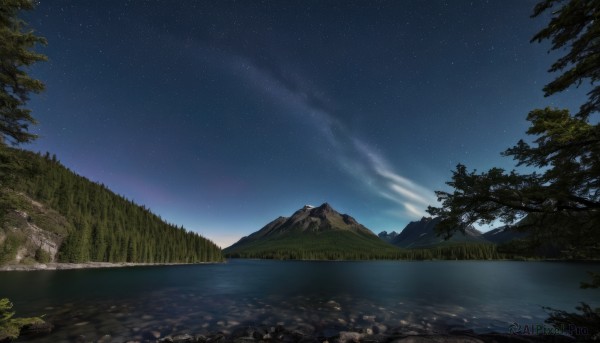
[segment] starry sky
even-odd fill
[[[513,169],[513,162],[499,154],[525,136],[527,112],[535,108],[552,106],[576,109],[586,94],[575,89],[545,99],[541,88],[554,77],[546,71],[559,55],[549,52],[549,43],[529,43],[530,38],[547,23],[548,17],[530,18],[536,0],[454,1],[320,1],[150,1],[42,0],[36,9],[22,16],[38,34],[46,37],[49,45],[39,48],[50,60],[36,65],[29,72],[46,83],[47,90],[28,103],[39,123],[32,131],[41,137],[25,149],[53,153],[70,169],[148,207],[167,221],[191,229],[226,247],[281,215],[287,216],[304,205],[328,202],[337,210],[351,215],[374,232],[400,230],[410,221],[421,219],[428,204],[436,205],[434,190],[449,190],[445,183],[458,162],[482,171],[494,166]]]

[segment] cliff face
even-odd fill
[[[5,191],[13,200],[16,208],[9,210],[4,216],[0,228],[0,264],[16,264],[20,263],[27,264],[38,262],[45,263],[56,261],[58,257],[58,251],[67,234],[73,228],[64,216],[23,194],[12,191]]]

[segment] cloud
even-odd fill
[[[326,104],[322,92],[312,92],[308,82],[299,79],[296,74],[285,75],[278,69],[268,70],[264,68],[260,68],[249,60],[238,56],[230,60],[233,70],[255,89],[266,94],[275,101],[286,108],[286,112],[310,123],[326,140],[330,144],[332,153],[340,168],[360,181],[368,189],[375,194],[402,206],[404,215],[410,218],[419,218],[426,215],[424,209],[428,206],[436,203],[433,192],[396,172],[385,158],[363,140],[353,135]]]

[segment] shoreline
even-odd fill
[[[190,331],[163,335],[158,329],[140,335],[119,337],[117,340],[129,342],[178,343],[321,343],[465,343],[535,343],[544,342],[567,343],[593,340],[595,337],[573,337],[560,333],[550,334],[528,333],[505,333],[495,332],[477,333],[471,330],[452,330],[448,332],[442,332],[415,330],[408,328],[391,330],[391,332],[377,332],[370,328],[347,330],[325,330],[328,332],[310,332],[300,328],[296,329],[287,328],[281,325],[256,327],[243,325],[230,332],[216,331],[211,333],[199,334]],[[33,336],[50,338],[53,331],[54,326],[47,322],[40,325],[25,328],[22,337],[26,339]],[[95,342],[104,342],[113,341],[114,337],[106,333]]]
[[[29,271],[52,270],[63,270],[86,269],[111,268],[133,267],[148,266],[168,266],[189,265],[206,264],[225,263],[223,262],[208,262],[186,263],[144,263],[122,262],[95,262],[73,263],[65,263],[51,262],[53,263],[19,264],[9,264],[0,266],[0,272],[11,271]]]
[[[532,259],[528,260],[510,259],[476,260],[382,260],[332,260],[288,259],[280,259],[236,258],[227,258],[223,261],[219,262],[174,263],[145,263],[123,262],[97,262],[67,263],[53,262],[49,263],[21,264],[14,264],[0,265],[0,272],[15,271],[31,271],[54,270],[94,269],[105,268],[140,267],[149,266],[169,266],[192,265],[215,264],[227,263],[228,260],[282,261],[317,262],[366,262],[385,261],[408,262],[429,262],[452,261],[478,261],[482,262],[495,261],[530,262],[561,262],[590,263],[600,262],[600,259],[586,260],[545,259]]]

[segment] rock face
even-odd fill
[[[24,263],[28,265],[34,262],[48,263],[56,260],[59,248],[71,226],[65,218],[54,210],[43,205],[22,193],[10,191],[15,199],[19,199],[17,208],[10,211],[5,215],[4,220],[0,225],[0,248],[12,239],[12,253],[7,253],[4,247],[5,253],[0,255],[0,260],[5,264],[15,264]],[[19,246],[14,246],[15,242],[20,242]]]
[[[438,218],[431,218],[423,217],[420,221],[410,222],[391,242],[392,244],[403,248],[422,248],[434,246],[444,242],[443,237],[436,235],[435,226],[442,220]],[[452,242],[489,243],[481,232],[472,227],[465,229],[465,233],[456,232],[449,241]]]
[[[317,251],[326,250],[334,254],[338,254],[340,258],[345,258],[344,254],[354,252],[364,258],[369,258],[367,250],[395,252],[394,247],[382,241],[370,230],[361,224],[348,214],[342,214],[333,209],[327,202],[317,207],[307,205],[296,211],[289,217],[279,217],[266,225],[261,229],[242,239],[224,250],[225,255],[232,257],[265,257],[260,254],[266,250],[287,252],[295,251],[301,256],[297,258],[308,258],[305,253],[310,253],[315,259],[320,258],[315,255]],[[254,252],[252,256],[246,254],[250,251]]]

